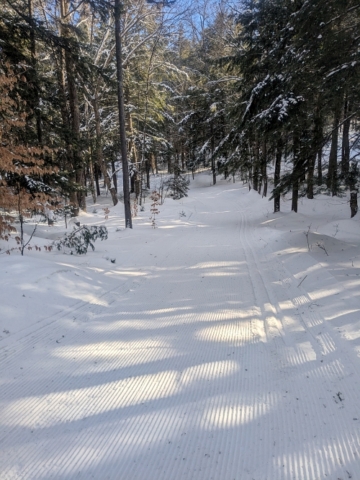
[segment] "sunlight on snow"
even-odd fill
[[[239,320],[240,316],[238,312],[231,312],[234,318],[240,321],[235,322],[235,321],[229,323],[225,322],[209,327],[202,329],[196,333],[196,339],[207,342],[224,342],[239,345],[243,345],[252,341],[253,337],[251,330],[250,323],[247,321],[243,321]],[[225,318],[228,319],[229,315]],[[216,319],[220,321],[220,318]]]
[[[228,262],[205,262],[199,263],[190,267],[187,268],[189,269],[200,269],[224,267],[236,267],[240,266],[240,265],[245,262],[239,262],[232,261]]]
[[[342,333],[342,337],[346,339],[351,341],[356,340],[360,337],[360,332],[358,322],[355,323],[357,324],[347,324],[343,326],[345,330],[346,331]],[[351,310],[349,311],[345,311],[340,315],[345,315],[351,313],[359,312],[359,310]],[[333,317],[333,318],[337,318],[338,317]]]
[[[186,369],[179,376],[179,372],[172,370],[152,374],[129,378],[85,388],[69,390],[62,392],[56,392],[41,396],[27,397],[13,402],[2,410],[6,426],[21,426],[29,428],[48,428],[58,424],[77,421],[85,418],[98,416],[107,412],[118,410],[173,396],[180,393],[185,389],[194,385],[201,380],[219,380],[219,378],[232,375],[239,370],[239,365],[233,361],[220,361],[200,365]]]
[[[287,361],[291,366],[295,366],[303,364],[309,362],[315,361],[317,357],[316,353],[309,341],[305,342],[297,343],[295,347],[284,347],[284,355]]]
[[[34,293],[43,293],[49,290],[49,282],[51,282],[52,287],[56,289],[57,294],[70,299],[78,300],[94,305],[108,306],[107,302],[94,294],[94,290],[100,290],[99,286],[92,285],[81,280],[76,280],[72,281],[69,276],[64,280],[60,281],[57,279],[47,277],[40,280],[44,280],[43,285],[30,283],[25,283],[19,284],[19,289],[22,291],[28,291]],[[89,277],[84,277],[89,280]],[[91,292],[89,291],[91,286]]]
[[[224,403],[225,405],[214,407],[214,398],[209,402],[209,406],[204,409],[205,412],[201,420],[201,427],[206,430],[235,428],[239,426],[247,424],[267,415],[272,410],[278,405],[278,397],[273,393],[268,393],[263,399],[255,397],[251,403],[249,401],[229,404],[229,399],[226,397],[218,397],[218,403]]]
[[[189,306],[184,306],[186,307],[167,308],[158,309],[154,310],[148,310],[142,311],[143,314],[148,315],[160,315],[166,313],[172,313],[180,311],[189,310],[190,310],[193,308]]]
[[[161,340],[146,339],[145,341],[141,340],[124,342],[118,341],[111,341],[92,343],[75,347],[71,346],[57,348],[53,353],[55,357],[67,359],[74,361],[84,362],[84,360],[91,362],[116,358],[121,359],[121,366],[124,366],[123,360],[126,360],[125,365],[136,365],[149,362],[148,354],[143,358],[142,352],[148,352],[152,349],[156,349],[156,356],[151,360],[156,360],[160,358],[164,358],[163,352],[168,352],[166,357],[173,357],[175,352],[169,344]],[[137,353],[129,357],[130,352]]]
[[[62,293],[64,296],[78,300],[94,305],[109,306],[108,302],[92,294],[88,293],[82,293],[76,290],[76,287],[70,288],[70,287],[66,289],[64,288],[58,287],[58,291]]]
[[[267,337],[266,335],[264,321],[257,318],[255,318],[251,320],[251,331],[255,341],[258,342],[267,342]]]
[[[102,323],[92,327],[92,331],[97,332],[115,332],[119,333],[119,331],[129,329],[133,331],[140,330],[146,330],[146,331],[159,329],[159,324],[153,322],[149,322],[149,320],[138,320],[134,318],[130,318],[130,319],[115,321],[106,324]],[[173,325],[181,323],[182,325],[184,322],[184,314],[179,314],[168,317],[163,318],[163,325]],[[196,319],[198,315],[194,314],[190,316],[186,316],[186,320]],[[132,315],[137,316],[133,313],[125,312],[125,314],[131,316]],[[101,315],[101,319],[105,319],[105,315]],[[159,321],[162,319],[158,318],[155,320]],[[163,346],[162,348],[167,348]],[[142,311],[141,314],[143,316]]]
[[[238,274],[239,273],[235,271],[233,272],[207,272],[203,273],[203,276],[206,277],[223,277],[234,276]]]
[[[104,413],[172,396],[178,392],[179,386],[177,379],[178,371],[163,371],[163,372],[135,377],[130,377],[122,380],[110,382],[86,388],[67,390],[63,392],[56,392],[41,396],[28,397],[12,402],[9,406],[2,408],[3,418],[7,419],[2,423],[10,426],[22,426],[30,428],[47,428],[54,425],[77,421],[89,417],[99,416]]]
[[[298,246],[296,247],[291,247],[284,249],[281,250],[281,254],[283,255],[288,254],[298,254],[302,252],[303,253],[308,253],[308,249],[309,248],[305,247],[302,248]]]
[[[291,310],[295,310],[296,308],[291,300],[289,299],[290,300],[279,301],[278,305],[281,310],[282,311]]]
[[[275,222],[277,219],[278,218],[272,218],[274,219],[270,219],[260,223],[262,224],[260,225],[264,225]]]
[[[327,477],[336,478],[330,475],[338,471],[339,466],[358,461],[358,454],[356,450],[357,439],[345,431],[337,438],[315,438],[313,441],[303,442],[299,449],[299,443],[296,437],[291,440],[289,436],[289,443],[288,447],[284,453],[273,459],[274,471],[279,470],[283,474],[282,478],[311,479],[315,479]],[[347,478],[352,478],[351,474],[348,472]],[[340,479],[337,474],[335,477]]]
[[[136,277],[141,276],[146,276],[147,274],[147,272],[141,271],[126,271],[110,270],[112,271],[105,272],[105,275],[110,276],[132,276]]]
[[[317,300],[325,298],[330,296],[339,294],[342,290],[339,288],[329,288],[325,289],[321,289],[310,292],[308,294],[312,301],[313,300]]]
[[[240,371],[240,366],[237,362],[233,361],[219,361],[217,362],[213,362],[201,364],[185,369],[182,373],[180,377],[179,381],[183,386],[188,387],[204,380],[218,380],[219,378],[232,375]]]

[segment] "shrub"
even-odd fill
[[[97,239],[104,240],[108,239],[108,232],[106,227],[102,226],[93,226],[89,227],[85,225],[79,228],[74,227],[73,231],[69,234],[65,234],[63,238],[54,242],[54,245],[59,251],[62,250],[66,253],[81,255],[87,253],[89,246],[94,252],[94,243]]]

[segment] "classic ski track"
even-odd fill
[[[155,277],[148,283],[143,276],[131,293],[126,288],[134,283],[129,280],[105,294],[108,306],[79,306],[74,330],[64,324],[53,330],[53,322],[42,328],[40,337],[20,342],[14,354],[1,364],[14,378],[0,394],[3,401],[0,462],[1,479],[70,480],[74,479],[149,480],[311,480],[355,478],[360,471],[359,429],[352,418],[357,412],[347,412],[347,398],[356,406],[357,387],[341,364],[342,352],[322,317],[292,314],[304,301],[293,287],[279,290],[274,284],[275,273],[284,272],[283,265],[276,259],[265,258],[256,245],[246,210],[240,211],[239,193],[223,193],[241,217],[225,234],[212,215],[217,201],[209,206],[202,203],[202,215],[212,229],[210,236],[199,227],[188,231],[188,248],[169,260],[162,280]],[[328,343],[319,344],[311,329],[321,324]],[[281,307],[284,295],[291,312],[284,314]],[[55,340],[66,328],[68,332],[58,345]],[[38,372],[40,362],[34,362],[39,354],[45,363]],[[182,303],[188,298],[197,300],[189,305]],[[345,399],[335,397],[341,389]],[[18,373],[22,363],[25,371]]]
[[[0,343],[0,366],[7,365],[13,355],[16,354],[18,349],[13,346],[16,341],[22,348],[22,352],[26,349],[31,350],[39,343],[39,340],[44,340],[49,337],[50,330],[52,337],[56,338],[61,335],[64,328],[59,322],[67,317],[74,321],[87,321],[87,312],[95,313],[102,310],[104,306],[103,304],[90,304],[82,300],[80,300],[67,307],[65,312],[57,312],[43,319],[26,329],[26,331],[21,331],[16,335],[3,339]],[[145,275],[136,280],[130,278],[118,283],[115,287],[103,293],[98,296],[98,301],[107,302],[107,305],[111,305],[118,299],[119,295],[123,295],[132,289],[132,292],[148,279]],[[166,256],[174,245],[171,245],[164,253],[161,264],[164,264]],[[180,240],[175,240],[174,244],[178,244]]]
[[[18,350],[12,346],[16,341],[25,348],[29,349],[33,347],[41,340],[48,338],[48,330],[49,328],[56,338],[56,332],[59,332],[64,327],[59,326],[57,322],[70,316],[75,320],[77,318],[74,314],[85,309],[89,309],[88,303],[80,300],[66,308],[66,312],[57,312],[41,320],[37,323],[28,328],[26,333],[22,332],[18,335],[3,340],[10,342],[7,344],[0,346],[0,366],[4,361],[5,365]],[[126,280],[120,285],[98,296],[99,300],[108,300],[109,298],[108,304],[113,303],[112,295],[121,293],[125,293],[127,287],[130,281]],[[121,287],[124,286],[123,292],[121,292]]]
[[[315,353],[318,365],[310,371],[323,386],[325,401],[334,400],[341,409],[346,408],[343,403],[347,397],[351,400],[352,405],[356,405],[358,396],[358,388],[350,381],[339,387],[343,379],[350,379],[355,373],[359,374],[359,362],[355,360],[355,356],[346,350],[344,343],[337,335],[335,331],[329,327],[324,319],[320,314],[308,310],[297,314],[299,324],[296,329],[297,333],[301,332],[302,342],[308,340]],[[286,274],[291,280],[287,290],[282,289],[282,293],[286,293],[288,304],[292,305],[294,311],[311,303],[303,290],[295,289],[295,279],[288,269],[275,258],[271,260],[263,255],[260,248],[255,254],[253,246],[256,242],[253,231],[249,231],[249,235],[244,235],[247,245],[246,253],[251,252],[250,272],[254,264],[257,268],[257,272],[262,271],[261,282],[267,293],[272,305],[276,306],[276,313],[281,323],[281,331],[285,344],[296,344],[296,339],[286,323],[282,318],[282,314],[275,291],[271,291],[271,286],[274,281],[274,276],[268,273],[276,271]],[[350,473],[343,464],[345,459],[350,463],[356,461],[356,472],[360,477],[360,462],[358,458],[360,441],[359,428],[354,429],[353,435],[347,438],[342,436],[343,420],[339,414],[331,419],[332,429],[338,435],[339,440],[331,445],[339,464],[333,463],[333,468],[339,467],[344,478],[353,478],[354,473]],[[286,369],[290,366],[289,373],[293,370],[294,356],[289,356],[285,350],[275,341],[276,348],[274,362],[278,364],[279,371]],[[307,407],[315,419],[319,412],[315,407],[319,400],[319,391],[310,389],[303,412]],[[322,469],[315,469],[315,465],[310,465],[310,470],[307,477],[303,471],[300,477],[293,478],[323,478],[328,475],[325,465]],[[262,256],[267,265],[266,269],[262,268],[256,256]],[[300,366],[306,358],[301,358],[300,352],[296,352],[298,359],[294,364]],[[243,229],[248,223],[248,218],[245,211],[243,215]],[[315,335],[312,331],[315,327],[322,330],[319,335]],[[352,367],[350,371],[345,369],[344,363]],[[342,400],[337,399],[340,388]],[[290,376],[286,382],[292,383]],[[357,417],[356,410],[351,413]],[[330,361],[325,357],[330,354]],[[258,286],[260,282],[252,282]],[[322,340],[326,337],[327,344]],[[341,478],[334,474],[335,479]],[[265,327],[268,333],[270,328]],[[248,241],[251,236],[253,241]]]

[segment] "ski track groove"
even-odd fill
[[[319,353],[319,341],[313,334],[311,330],[315,325],[323,325],[324,321],[320,316],[311,312],[307,312],[307,316],[302,313],[300,315],[300,320],[304,327],[304,332],[311,341],[315,351]],[[247,254],[251,253],[251,259],[248,255],[249,274],[254,278],[253,271],[253,266],[257,266],[257,272],[261,271],[260,266],[253,249],[254,241],[249,243],[247,236],[243,235],[247,243],[246,255]],[[336,352],[336,343],[330,333],[326,332],[323,340],[321,343],[321,347],[326,348],[326,353]],[[296,463],[295,458],[293,466],[288,472],[289,478],[293,471],[297,472],[293,478],[308,478],[311,480],[313,478],[309,473],[304,477],[305,472],[299,470],[299,465],[305,465],[304,460],[298,460]],[[337,364],[334,372],[327,375],[321,375],[322,383],[331,383],[342,374],[342,364],[339,368]],[[269,289],[266,285],[272,285],[270,280],[265,281],[266,275],[261,275],[261,285],[266,291],[267,296],[273,305],[279,305],[279,301],[273,295],[269,294]],[[297,306],[302,307],[310,302],[304,295],[296,296],[289,295],[289,299],[295,307]],[[336,470],[337,466],[333,460],[337,454],[338,459],[339,455],[337,450],[341,448],[340,443],[332,445],[334,450],[337,452],[332,455],[332,468]],[[356,393],[355,389],[350,389],[348,392],[352,398],[352,403],[356,405]],[[341,432],[342,422],[340,418],[336,420],[336,427],[334,431]],[[269,326],[264,326],[268,336],[274,340],[276,346],[276,337],[272,336]],[[347,446],[343,446],[348,457],[349,462],[350,458],[349,452],[351,443],[349,442]],[[308,402],[309,406],[311,407],[316,404],[315,398],[310,398]],[[265,298],[265,295],[255,293],[254,291],[255,297]],[[242,224],[244,225],[248,222],[244,213]],[[309,408],[312,415],[316,414],[316,409]],[[253,285],[259,286],[260,282],[252,280]],[[308,466],[313,472],[313,464],[311,461]],[[291,282],[291,293],[294,293],[293,283],[295,282]],[[281,369],[282,363],[279,357],[279,369]],[[274,270],[270,268],[267,268],[267,272]],[[291,337],[287,331],[286,333],[286,337]],[[279,311],[277,308],[277,314],[279,315]],[[245,227],[243,227],[243,232],[244,234]],[[301,452],[299,452],[299,457],[301,456]],[[292,296],[294,300],[290,300]],[[298,364],[302,364],[301,360]],[[285,325],[281,322],[283,327]],[[267,319],[265,318],[265,324]]]

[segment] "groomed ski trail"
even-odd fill
[[[360,361],[345,346],[320,313],[309,307],[311,299],[277,257],[266,252],[256,236],[251,217],[251,196],[243,195],[236,186],[195,189],[187,203],[194,212],[188,225],[169,235],[165,249],[155,241],[147,243],[124,266],[134,279],[114,285],[98,305],[78,305],[76,310],[51,319],[16,339],[12,345],[1,352],[0,426],[0,479],[31,479],[192,480],[307,480],[360,478],[360,442],[358,397],[360,374]]]

